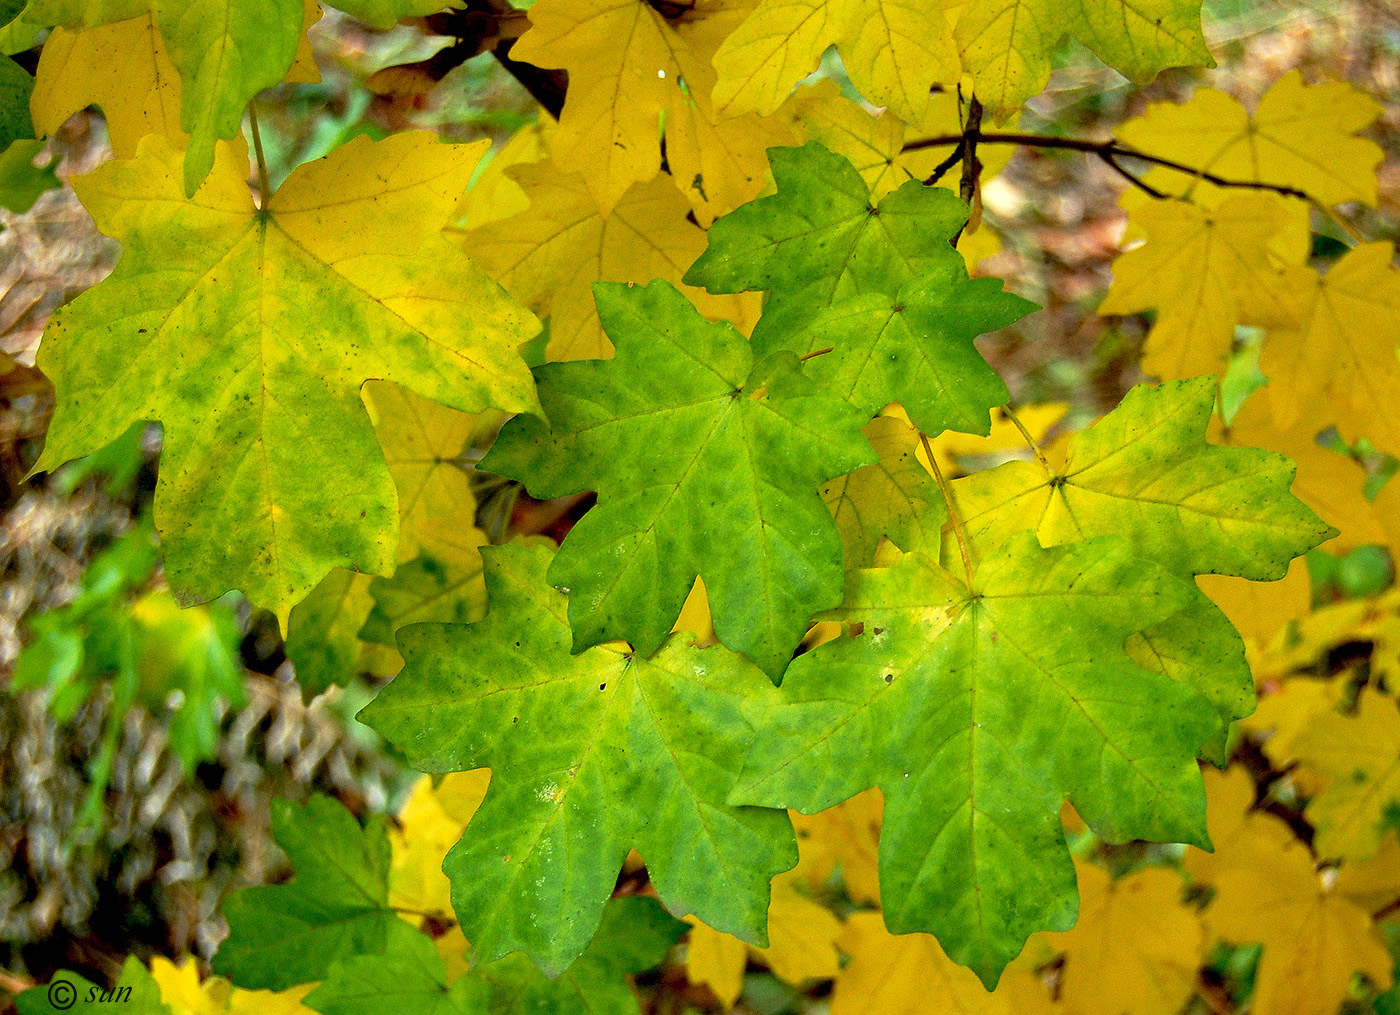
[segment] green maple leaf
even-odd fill
[[[1076,878],[1058,816],[1066,799],[1101,837],[1114,842],[1141,839],[1207,844],[1203,790],[1195,756],[1219,724],[1210,703],[1192,687],[1136,665],[1123,648],[1129,636],[1180,611],[1190,601],[1190,587],[1157,565],[1134,556],[1127,541],[1109,538],[1044,549],[1025,531],[982,559],[972,589],[922,554],[911,554],[890,568],[854,572],[840,619],[863,625],[859,636],[840,638],[798,658],[787,672],[776,704],[756,703],[746,714],[763,735],[755,740],[732,800],[815,813],[875,785],[886,799],[878,860],[885,921],[891,932],[932,931],[952,958],[971,967],[990,988],[1033,930],[1069,928],[1076,915]]]
[[[772,676],[780,673],[806,630],[811,613],[839,603],[842,579],[840,536],[818,493],[821,483],[874,459],[859,430],[868,417],[803,376],[796,355],[781,352],[758,360],[745,338],[727,323],[707,323],[684,297],[668,284],[659,280],[641,288],[603,282],[594,286],[600,317],[617,350],[613,360],[547,364],[534,372],[551,428],[535,417],[518,417],[506,425],[480,468],[521,480],[536,496],[553,497],[595,489],[599,503],[571,530],[549,571],[550,582],[570,590],[569,611],[576,649],[621,637],[644,655],[656,649],[670,630],[698,573],[706,582],[717,635],[724,644],[748,655]]]
[[[450,0],[338,0],[330,5],[355,17],[376,29],[385,30],[394,28],[400,19],[426,16],[450,8],[460,8],[464,4]]]
[[[774,148],[769,153],[778,192],[739,208],[712,226],[707,249],[686,274],[686,283],[704,285],[712,292],[767,290],[772,293],[752,337],[756,356],[784,349],[804,354],[828,347],[832,352],[809,361],[806,371],[870,414],[889,403],[899,401],[919,428],[930,434],[950,429],[987,434],[990,408],[1008,401],[1007,387],[971,344],[976,335],[1005,326],[1034,308],[1033,304],[1002,291],[998,279],[969,279],[963,258],[948,242],[967,220],[967,207],[951,192],[910,181],[875,205],[865,181],[848,161],[814,142],[800,148]]]
[[[1215,573],[1268,581],[1283,578],[1291,561],[1337,533],[1288,491],[1297,468],[1284,455],[1262,450],[1216,446],[1205,440],[1215,401],[1215,377],[1204,377],[1133,388],[1116,408],[1070,440],[1064,467],[1055,471],[1019,460],[953,482],[954,506],[976,551],[987,552],[1013,533],[1030,528],[1046,546],[1107,534],[1125,535],[1140,553],[1183,575]]]
[[[145,138],[136,159],[114,162],[72,182],[102,231],[121,240],[125,250],[113,274],[57,313],[46,331],[37,362],[57,387],[57,403],[39,470],[101,448],[138,420],[159,420],[166,434],[155,510],[171,586],[184,601],[214,598],[233,587],[282,617],[334,566],[386,574],[393,568],[398,537],[396,489],[360,396],[366,378],[384,378],[467,412],[493,405],[516,411],[537,409],[532,383],[515,347],[533,331],[533,320],[440,234],[483,148],[439,144],[432,135],[416,132],[373,143],[360,137],[294,172],[260,213],[248,196],[246,153],[227,145],[216,170],[192,200],[183,199],[178,154],[160,137]]]
[[[361,713],[361,719],[386,737],[421,771],[440,772],[489,767],[494,771],[485,801],[444,863],[461,926],[483,962],[523,948],[550,974],[557,974],[582,952],[596,926],[629,848],[641,851],[660,897],[674,912],[696,912],[704,922],[753,942],[764,941],[770,877],[796,863],[795,840],[783,813],[725,803],[753,734],[739,714],[744,701],[764,700],[777,692],[757,668],[722,647],[699,649],[677,634],[649,660],[611,647],[595,647],[571,656],[565,597],[544,580],[551,556],[543,546],[508,545],[484,550],[490,611],[475,625],[415,625],[399,633],[405,668]]]
[[[477,976],[461,976],[449,986],[445,964],[430,938],[401,920],[388,936],[383,954],[353,956],[332,963],[324,980],[302,1000],[307,1008],[328,1015],[488,1015],[488,984]]]
[[[384,818],[375,817],[363,828],[343,806],[328,797],[314,796],[303,808],[275,799],[272,809],[272,832],[297,874],[288,884],[247,888],[227,898],[223,908],[230,932],[213,959],[213,969],[242,988],[279,990],[324,978],[335,960],[361,954],[379,954],[385,948],[386,936],[403,921],[387,906],[390,847]]]
[[[477,969],[489,984],[493,1012],[528,1012],[534,1015],[575,1015],[581,1011],[626,1015],[641,1015],[637,999],[626,977],[660,965],[672,945],[688,930],[688,925],[670,917],[653,899],[636,895],[614,898],[607,902],[597,931],[583,954],[555,979],[546,978],[525,955],[514,954]]]
[[[237,137],[247,105],[258,92],[279,83],[291,67],[302,31],[304,0],[32,0],[23,17],[34,24],[86,29],[151,13],[182,81],[181,126],[191,137],[184,161],[183,183],[186,196],[192,196],[215,164],[215,142]]]

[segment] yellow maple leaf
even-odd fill
[[[930,94],[923,116],[907,123],[889,110],[875,114],[841,95],[839,86],[829,78],[801,88],[783,110],[807,139],[814,140],[853,163],[877,200],[910,180],[926,180],[952,150],[952,146],[904,150],[904,145],[912,141],[960,134],[963,129],[960,98],[951,91]],[[978,149],[983,184],[1007,166],[1016,148],[1009,145],[989,145]],[[940,187],[957,190],[960,178],[957,172],[949,172],[937,182]]]
[[[1382,104],[1339,81],[1306,86],[1299,71],[1291,71],[1273,84],[1252,115],[1238,102],[1218,89],[1200,88],[1187,104],[1157,103],[1116,130],[1119,138],[1140,150],[1233,180],[1260,182],[1299,189],[1329,206],[1349,201],[1376,204],[1376,168],[1384,157],[1380,145],[1354,135],[1371,124],[1382,112]],[[1168,171],[1153,171],[1152,183],[1172,193],[1185,194],[1198,186],[1197,177]]]
[[[878,788],[871,788],[827,810],[811,815],[790,812],[799,843],[800,855],[798,870],[814,885],[821,885],[839,868],[846,893],[854,902],[875,904],[879,903],[878,866],[878,840],[884,798]]]
[[[392,856],[389,880],[389,906],[411,911],[404,916],[416,925],[423,913],[445,918],[453,917],[448,879],[441,871],[442,859],[460,837],[485,795],[490,776],[488,768],[450,773],[435,787],[431,777],[424,776],[415,783],[398,816],[398,824],[390,833]]]
[[[1386,822],[1392,814],[1400,810],[1400,713],[1393,698],[1373,688],[1364,688],[1360,694],[1354,716],[1331,712],[1320,716],[1295,744],[1298,759],[1328,780],[1320,792],[1309,802],[1305,812],[1318,831],[1313,845],[1320,857],[1368,860],[1379,849]]]
[[[226,980],[215,976],[201,984],[196,962],[189,960],[178,966],[163,956],[156,956],[150,963],[151,976],[159,988],[161,1001],[170,1009],[171,1015],[220,1015],[227,1011],[231,984]]]
[[[1200,575],[1196,577],[1197,584],[1217,605],[1243,637],[1259,645],[1268,643],[1277,632],[1291,622],[1307,614],[1311,605],[1311,583],[1305,559],[1300,557],[1290,563],[1288,572],[1284,578],[1274,582],[1258,582],[1225,575]],[[1295,481],[1294,493],[1301,497]]]
[[[1338,530],[1338,535],[1324,544],[1330,553],[1344,553],[1359,546],[1384,542],[1386,534],[1381,522],[1382,514],[1365,495],[1367,472],[1357,461],[1317,442],[1320,425],[1306,418],[1296,420],[1290,425],[1280,424],[1265,389],[1246,400],[1227,427],[1222,426],[1218,415],[1212,419],[1210,439],[1226,445],[1248,448],[1264,448],[1287,456],[1298,466],[1291,492]]]
[[[734,1004],[742,990],[742,977],[749,956],[769,967],[778,978],[796,987],[810,980],[832,978],[840,967],[835,942],[842,933],[842,922],[823,906],[804,895],[797,887],[799,879],[794,871],[774,878],[768,916],[769,947],[763,948],[749,946],[730,935],[714,930],[692,917],[686,917],[692,925],[687,947],[686,970],[689,981],[707,985],[726,1008]]]
[[[996,990],[989,993],[971,970],[950,960],[932,934],[890,935],[879,912],[858,912],[848,918],[838,945],[851,959],[837,976],[831,1004],[831,1015],[927,1015],[930,1011],[952,1015],[1030,1015],[1057,1010],[1045,987],[1034,974],[1028,955],[1036,953],[1034,944],[1005,970]]]
[[[483,168],[478,172],[454,211],[451,221],[461,229],[480,227],[528,211],[531,199],[510,170],[518,166],[539,162],[548,158],[552,129],[546,124],[535,123],[524,127],[511,136],[503,147],[490,153],[483,160]]]
[[[1349,990],[1354,973],[1364,973],[1383,991],[1391,983],[1391,959],[1370,914],[1319,878],[1307,849],[1300,842],[1283,851],[1261,855],[1255,864],[1237,866],[1219,874],[1216,894],[1206,911],[1207,925],[1221,938],[1238,943],[1259,942],[1264,947],[1256,972],[1252,1009],[1258,1015],[1315,1015],[1322,1012],[1335,1012]]]
[[[948,476],[966,471],[963,460],[997,456],[1019,455],[1029,457],[1032,452],[1021,432],[1003,408],[991,412],[991,427],[988,436],[945,431],[931,440],[930,444],[940,468]],[[1065,402],[1020,406],[1014,410],[1017,418],[1037,444],[1044,443],[1048,434],[1063,422],[1069,408]],[[920,449],[919,460],[927,466],[927,457]]]
[[[941,4],[890,0],[760,0],[753,12],[720,46],[713,59],[718,78],[714,93],[715,106],[726,116],[749,112],[771,114],[782,104],[795,84],[816,69],[823,51],[836,44],[853,85],[871,102],[889,107],[901,118],[914,121],[925,115],[932,83],[955,83],[962,69]]]
[[[1116,880],[1099,867],[1077,864],[1080,903],[1078,923],[1069,931],[1045,935],[1048,943],[1066,953],[1059,989],[1066,1012],[1087,1015],[1114,1015],[1127,1011],[1138,1015],[1175,1015],[1193,994],[1197,969],[1203,952],[1203,931],[1196,911],[1181,902],[1184,885],[1177,872],[1162,868],[1145,868]]]
[[[282,991],[233,989],[229,998],[228,1015],[315,1015],[313,1010],[300,1003],[318,984],[311,983],[295,986]]]
[[[1286,428],[1304,419],[1321,427],[1333,423],[1350,444],[1366,436],[1378,450],[1400,456],[1400,412],[1394,411],[1400,385],[1400,271],[1393,266],[1394,245],[1378,242],[1354,248],[1320,277],[1298,268],[1288,282],[1298,298],[1298,325],[1270,333],[1262,350],[1260,369],[1270,379],[1266,391],[1277,424]]]
[[[1210,210],[1178,199],[1141,203],[1133,210],[1129,225],[1146,236],[1145,242],[1119,256],[1114,265],[1114,280],[1100,307],[1100,314],[1127,314],[1155,308],[1159,316],[1146,340],[1142,371],[1169,380],[1219,372],[1226,366],[1236,325],[1276,326],[1295,323],[1297,310],[1281,270],[1284,264],[1301,264],[1309,251],[1305,219],[1301,230],[1289,228],[1295,221],[1282,197],[1252,192],[1232,194]],[[1279,236],[1291,237],[1280,256]]]
[[[716,296],[680,283],[682,275],[705,248],[705,233],[688,220],[688,204],[665,175],[632,187],[607,215],[602,213],[590,194],[583,174],[562,172],[552,163],[534,163],[511,171],[530,197],[529,211],[457,235],[463,248],[516,298],[550,319],[550,336],[546,354],[549,360],[607,358],[613,347],[603,332],[593,300],[592,284],[597,281],[645,282],[657,277],[678,286],[707,318],[729,320],[747,332],[757,318],[761,297],[754,293]]]
[[[1400,836],[1394,831],[1387,831],[1375,855],[1365,861],[1349,861],[1341,865],[1335,890],[1366,911],[1374,913],[1395,903],[1400,897]]]
[[[400,522],[399,562],[405,561],[417,553],[428,525],[445,523],[473,530],[477,503],[466,471],[457,462],[466,447],[489,436],[505,418],[499,412],[463,413],[388,382],[370,381],[362,392],[399,496]]]
[[[722,0],[703,0],[668,17],[666,11],[640,0],[540,0],[529,9],[530,28],[516,43],[512,56],[539,66],[569,70],[570,86],[553,145],[554,163],[566,171],[585,165],[591,168],[584,181],[604,215],[636,184],[652,180],[660,169],[663,128],[667,143],[667,161],[680,189],[711,219],[756,195],[763,185],[766,167],[761,157],[765,144],[782,142],[780,120],[767,125],[755,117],[736,124],[720,125],[710,106],[709,93],[713,83],[712,48],[719,41],[714,22],[727,29],[733,14]]]
[[[149,134],[161,134],[183,149],[189,140],[181,125],[182,83],[152,14],[148,13],[92,28],[55,27],[41,50],[30,107],[35,129],[40,136],[52,135],[70,116],[92,104],[102,108],[114,154],[119,158],[133,158],[139,139]],[[305,17],[295,60],[285,79],[290,82],[317,82],[320,78],[305,31],[322,16],[317,0],[304,0]]]
[[[1194,881],[1212,886],[1223,872],[1237,867],[1267,865],[1268,857],[1279,854],[1297,843],[1287,825],[1266,812],[1255,809],[1255,786],[1247,772],[1241,768],[1233,767],[1223,772],[1207,767],[1203,772],[1207,801],[1207,825],[1214,851],[1210,852],[1189,846],[1183,857],[1183,865]]]

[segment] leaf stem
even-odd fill
[[[949,520],[953,528],[965,571],[968,587],[971,592],[974,588],[974,573],[966,534],[954,504],[950,485],[942,473],[926,435],[921,430],[919,437],[928,460],[929,466],[943,497]]]
[[[258,171],[259,193],[258,211],[265,214],[270,198],[270,182],[254,103],[250,101],[248,108],[256,162]]]
[[[1040,465],[1051,477],[1055,474],[1038,443],[1008,404],[1002,407],[1002,411],[1018,430]]]
[[[824,348],[812,351],[800,356],[799,360],[804,362],[813,358],[830,353],[834,351],[834,347],[829,346]]]

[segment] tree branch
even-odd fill
[[[1135,159],[1190,175],[1219,187],[1258,190],[1301,199],[1320,207],[1320,202],[1301,189],[1263,182],[1232,179],[1170,159],[1140,151],[1113,139],[1101,142],[1025,133],[999,132],[986,132],[978,130],[917,140],[905,144],[901,151],[913,151],[952,145],[964,147],[970,144],[1012,144],[1035,148],[1077,151],[1095,156],[1139,187],[1149,187],[1145,183],[1128,173],[1116,160],[1127,158]],[[1169,196],[1152,188],[1148,191],[1160,198]]]

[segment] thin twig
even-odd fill
[[[1042,468],[1051,476],[1055,474],[1038,443],[1008,404],[1002,407],[1003,412],[1018,430]]]
[[[954,504],[950,486],[941,471],[926,435],[920,432],[919,436],[931,470],[945,502],[947,513],[955,534],[965,571],[969,592],[974,590],[974,573],[967,538]]]
[[[250,101],[248,108],[256,161],[258,172],[259,192],[258,212],[265,212],[271,196],[271,191],[267,166],[265,157],[254,103]]]
[[[967,118],[964,126],[962,170],[959,191],[962,200],[971,207],[975,197],[981,169],[976,150],[980,134],[983,111],[983,107],[975,95],[969,102]]]
[[[931,175],[923,181],[926,186],[931,186],[936,184],[956,165],[962,161],[965,148],[964,140],[960,138],[958,143],[951,154],[936,166]]]
[[[827,347],[817,350],[811,351],[799,357],[799,360],[804,362],[810,359],[833,352],[835,347]]]
[[[1152,186],[1142,179],[1122,166],[1117,160],[1117,156],[1109,154],[1103,157],[1104,162],[1119,175],[1125,179],[1133,186],[1141,190],[1156,199],[1163,200],[1169,198],[1166,193]]]

